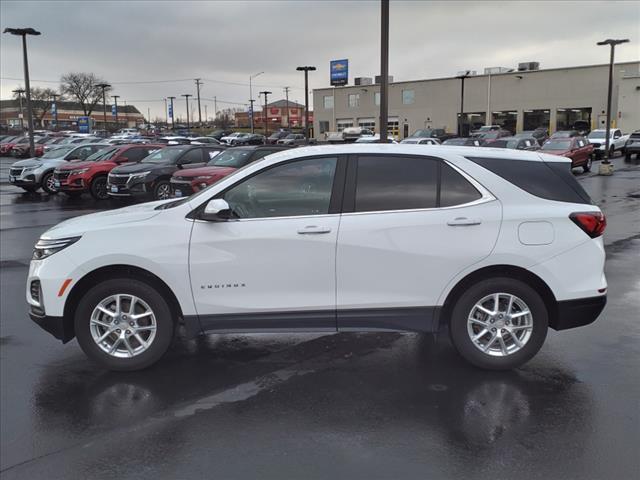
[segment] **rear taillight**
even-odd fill
[[[588,235],[592,238],[600,236],[604,233],[606,226],[606,218],[602,212],[574,212],[568,217]]]

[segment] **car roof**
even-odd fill
[[[242,146],[233,147],[225,149],[228,151],[231,150],[258,150],[265,149],[274,150],[272,149],[281,150],[290,150],[290,148],[285,146],[271,145],[246,145]]]

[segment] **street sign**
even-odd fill
[[[114,104],[113,103],[111,110],[112,116],[117,116],[117,106]]]
[[[336,60],[330,61],[330,84],[333,86],[340,86],[348,84],[348,59],[343,59],[341,60]]]

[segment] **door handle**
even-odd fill
[[[472,226],[481,224],[481,220],[479,219],[473,219],[465,217],[456,217],[456,218],[447,222],[447,225],[452,226]]]
[[[326,227],[311,225],[300,229],[298,229],[297,233],[300,234],[323,234],[330,233],[332,228]]]

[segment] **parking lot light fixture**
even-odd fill
[[[106,102],[106,95],[105,93],[107,89],[111,87],[111,85],[106,83],[102,83],[95,85],[98,87],[102,89],[103,105],[103,120],[104,124],[103,128],[107,131],[107,123]]]
[[[175,130],[175,117],[174,106],[174,102],[173,102],[176,97],[174,96],[170,96],[166,98],[168,98],[170,102],[171,119],[172,129],[173,130]]]
[[[305,79],[305,122],[304,126],[305,136],[308,142],[309,137],[308,114],[309,109],[308,94],[308,72],[317,70],[315,66],[300,66],[295,69],[298,71],[304,71]]]
[[[608,86],[607,103],[606,122],[605,145],[604,160],[601,164],[599,173],[602,175],[612,175],[612,168],[610,164],[610,154],[609,150],[610,146],[611,111],[612,91],[613,73],[615,46],[629,42],[629,39],[607,39],[596,44],[599,46],[610,45],[610,51],[609,75]]]
[[[190,132],[190,128],[189,109],[189,97],[194,96],[190,94],[182,94],[181,96],[185,97],[186,105],[187,128],[187,131]]]
[[[268,100],[268,95],[272,93],[271,91],[261,91],[259,94],[264,95],[265,101],[263,115],[264,126],[264,130],[265,140],[268,135],[268,114],[267,110]]]
[[[254,118],[253,104],[254,100],[252,96],[252,79],[262,74],[264,74],[264,72],[259,72],[249,76],[250,98],[249,97],[251,111],[250,109],[250,121],[251,133],[255,133],[254,128]]]
[[[12,91],[12,93],[16,94],[18,96],[20,113],[19,119],[20,121],[21,132],[24,133],[24,116],[23,107],[22,96],[25,92],[25,90],[23,89],[17,89]]]
[[[118,110],[117,99],[121,96],[117,95],[112,95],[112,97],[114,100],[114,107],[116,130],[118,129],[118,123],[119,125],[118,118]]]
[[[33,113],[31,104],[30,83],[29,78],[28,61],[26,36],[29,35],[38,36],[42,33],[30,27],[28,28],[5,28],[3,32],[22,37],[23,49],[23,61],[25,81],[28,125],[29,136],[30,156],[35,158],[35,148],[33,134]]]
[[[463,74],[456,77],[456,78],[461,80],[461,86],[460,109],[458,125],[458,136],[463,137],[463,126],[464,118],[463,120],[464,108],[464,82],[467,77],[469,77],[471,72],[468,70],[463,73]]]

